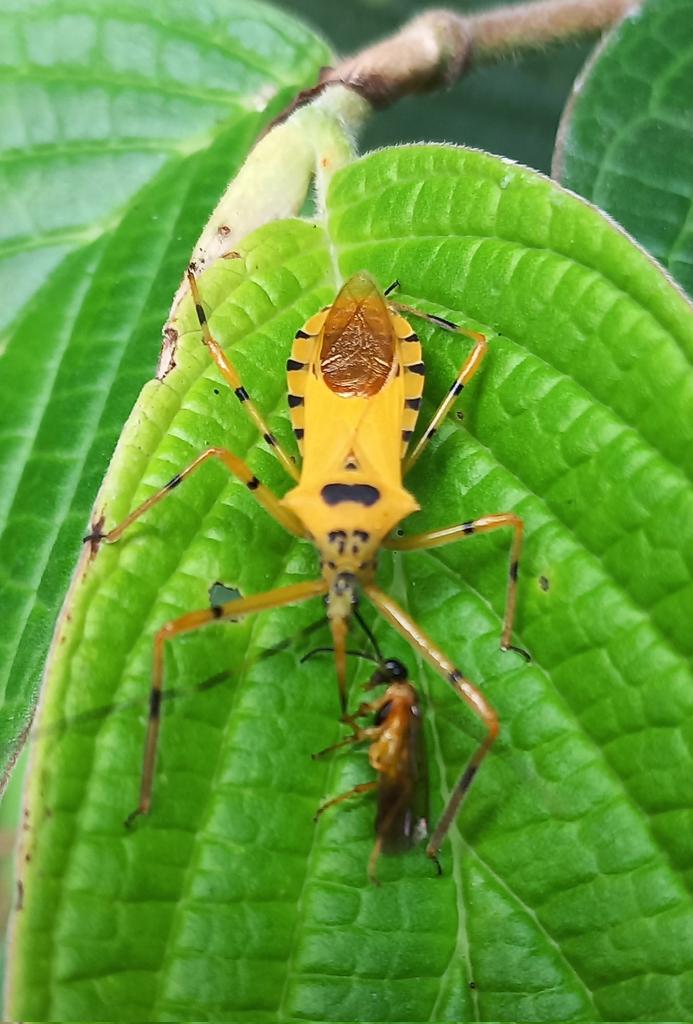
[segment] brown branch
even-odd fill
[[[359,92],[375,107],[385,107],[407,94],[431,90],[451,84],[467,72],[473,63],[503,56],[512,51],[538,48],[547,44],[591,35],[616,23],[628,10],[639,6],[634,0],[538,0],[464,16],[446,9],[428,11],[416,17],[392,36],[342,61],[335,68],[323,70],[319,88],[333,82],[339,82]]]
[[[509,50],[527,47],[540,47],[548,44],[592,35],[607,28],[621,20],[629,10],[634,10],[640,5],[636,0],[545,0],[541,3],[526,3],[485,12],[473,19],[476,23],[475,36],[477,50],[481,56],[503,55]]]
[[[322,68],[317,84],[301,92],[270,125],[223,196],[193,250],[192,264],[198,274],[218,259],[235,255],[238,239],[271,220],[296,214],[308,189],[311,173],[330,175],[343,163],[353,136],[371,108],[386,107],[405,95],[445,87],[460,78],[473,64],[505,55],[511,51],[532,49],[556,42],[593,34],[616,23],[628,10],[637,8],[639,0],[533,0],[464,16],[443,8],[422,13],[389,38],[339,62],[335,68]],[[175,364],[178,331],[175,322],[177,309],[188,288],[185,275],[177,292],[166,324],[158,374],[163,379]],[[316,121],[310,129],[296,120],[293,137],[279,139],[272,129],[289,120],[291,114],[313,105],[327,115],[323,125],[340,125],[335,134],[316,132]],[[286,175],[286,151],[297,156]]]

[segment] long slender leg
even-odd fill
[[[362,741],[363,738],[359,731],[352,734],[335,743],[312,754],[311,757],[314,760],[318,760],[335,751],[342,748]]]
[[[476,334],[476,339],[474,347],[461,366],[456,378],[441,402],[428,425],[409,454],[405,458],[402,470],[404,476],[410,470],[425,449],[441,423],[466,385],[476,372],[486,354],[488,347],[488,343],[484,335]]]
[[[317,810],[313,820],[317,820],[321,814],[329,808],[353,796],[359,795],[373,790],[377,788],[378,784],[377,779],[369,782],[358,784],[346,792],[325,802]]]
[[[459,334],[476,342],[480,337],[489,340],[487,335],[464,327],[437,315],[428,313],[410,305],[397,302],[392,302],[388,304],[400,312],[403,312],[424,320],[453,333]],[[385,292],[386,297],[398,284],[398,282],[394,282]]]
[[[130,826],[139,815],[148,813],[150,806],[160,719],[160,710],[164,677],[164,648],[166,642],[181,634],[193,631],[215,621],[234,619],[264,610],[268,610],[302,602],[326,593],[327,586],[324,580],[320,579],[291,585],[246,598],[241,598],[210,608],[190,612],[165,624],[155,635],[148,726],[143,763],[139,805],[126,819],[126,826]]]
[[[458,695],[483,722],[487,730],[486,735],[466,766],[450,797],[439,822],[426,848],[427,856],[435,859],[442,842],[477,771],[498,735],[499,725],[496,712],[478,688],[458,670],[454,664],[440,651],[407,613],[391,598],[374,585],[370,584],[364,587],[364,593],[388,622],[420,653],[443,679],[450,684]]]
[[[356,732],[329,746],[311,755],[313,760],[318,760],[334,751],[355,743],[376,739],[383,732],[381,727],[373,726],[375,727],[359,728]],[[354,715],[349,717],[350,721],[358,716],[359,712]],[[364,714],[369,712],[361,712]]]
[[[376,715],[388,702],[389,698],[384,695],[374,700],[366,702],[361,702],[356,711],[350,714],[343,714],[341,721],[345,724],[349,725],[354,729],[358,729],[358,735],[365,739],[374,739],[382,733],[382,726],[376,726],[363,728],[358,726],[357,722],[359,718],[363,718],[369,715]],[[366,685],[370,686],[370,682]]]
[[[412,451],[408,453],[403,465],[403,474],[407,473],[418,459],[459,395],[478,369],[486,353],[490,335],[465,328],[437,315],[427,313],[404,303],[392,302],[391,306],[398,311],[406,313],[427,321],[446,330],[470,339],[475,343],[472,351],[465,359],[454,382],[440,404],[434,415]],[[399,284],[396,280],[384,293],[387,297]]]
[[[189,270],[187,276],[194,302],[196,313],[203,335],[203,340],[220,372],[231,388],[252,421],[257,427],[266,442],[274,451],[286,471],[296,482],[299,478],[299,472],[295,465],[269,429],[262,415],[244,387],[240,377],[233,364],[212,334],[208,324],[195,277]]]
[[[381,886],[377,876],[377,863],[382,851],[383,843],[383,839],[382,835],[378,835],[375,842],[370,855],[367,869],[369,881],[376,886]]]
[[[524,529],[523,520],[512,512],[486,516],[454,526],[400,538],[396,537],[388,538],[384,543],[384,547],[394,550],[420,550],[440,546],[475,534],[488,532],[504,527],[510,527],[514,530],[511,548],[506,601],[500,647],[504,650],[513,649],[528,657],[525,652],[511,644],[512,630],[516,606],[517,584]]]
[[[215,447],[206,450],[199,455],[184,469],[165,484],[162,488],[147,499],[124,519],[109,531],[102,533],[97,523],[92,532],[83,539],[96,545],[102,540],[111,543],[117,541],[127,528],[183,482],[189,476],[204,463],[211,458],[217,458],[222,461],[226,468],[250,489],[258,501],[272,517],[291,533],[297,536],[304,536],[305,532],[297,517],[281,505],[279,500],[273,492],[259,481],[243,460],[226,449]]]

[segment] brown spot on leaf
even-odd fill
[[[179,334],[177,330],[170,326],[165,326],[162,332],[162,344],[159,359],[159,367],[157,371],[157,376],[161,381],[176,365],[175,356]]]

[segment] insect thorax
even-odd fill
[[[418,505],[412,495],[397,483],[389,484],[374,477],[342,473],[326,480],[307,484],[301,483],[284,497],[283,502],[301,519],[308,535],[319,551],[324,576],[329,582],[334,573],[351,573],[362,582],[369,581],[375,570],[378,551],[384,540],[402,519],[417,509]]]
[[[330,530],[325,537],[316,538],[321,557],[321,568],[324,576],[330,581],[340,574],[350,574],[362,583],[369,581],[373,576],[376,568],[379,541],[373,541],[369,532],[361,528],[339,529]]]
[[[405,682],[390,685],[384,697],[387,703],[384,707],[386,712],[379,727],[379,734],[369,750],[369,761],[376,771],[394,778],[404,773],[414,771],[417,766],[409,761],[409,749],[412,730],[418,730],[418,701],[416,692],[410,684]]]

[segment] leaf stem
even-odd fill
[[[614,24],[630,10],[637,10],[639,0],[532,0],[466,15],[445,9],[435,9],[416,16],[393,35],[321,71],[317,84],[300,92],[269,125],[226,190],[193,250],[190,265],[198,275],[219,258],[238,257],[235,246],[243,237],[269,221],[298,214],[313,181],[318,215],[331,176],[355,154],[355,136],[373,109],[386,107],[408,94],[432,90],[452,84],[477,63],[504,56],[513,51],[538,48],[554,42],[587,36]],[[180,302],[189,290],[184,275],[163,330],[163,342],[157,375],[162,380],[175,364],[178,333],[176,317]]]
[[[506,55],[514,51],[540,48],[548,44],[591,35],[614,24],[638,5],[631,0],[536,0],[466,15],[445,9],[431,10],[417,16],[393,35],[343,60],[335,68],[325,69],[320,83],[339,82],[356,90],[376,108],[388,106],[406,94],[431,90],[449,85],[463,76],[473,65]]]

